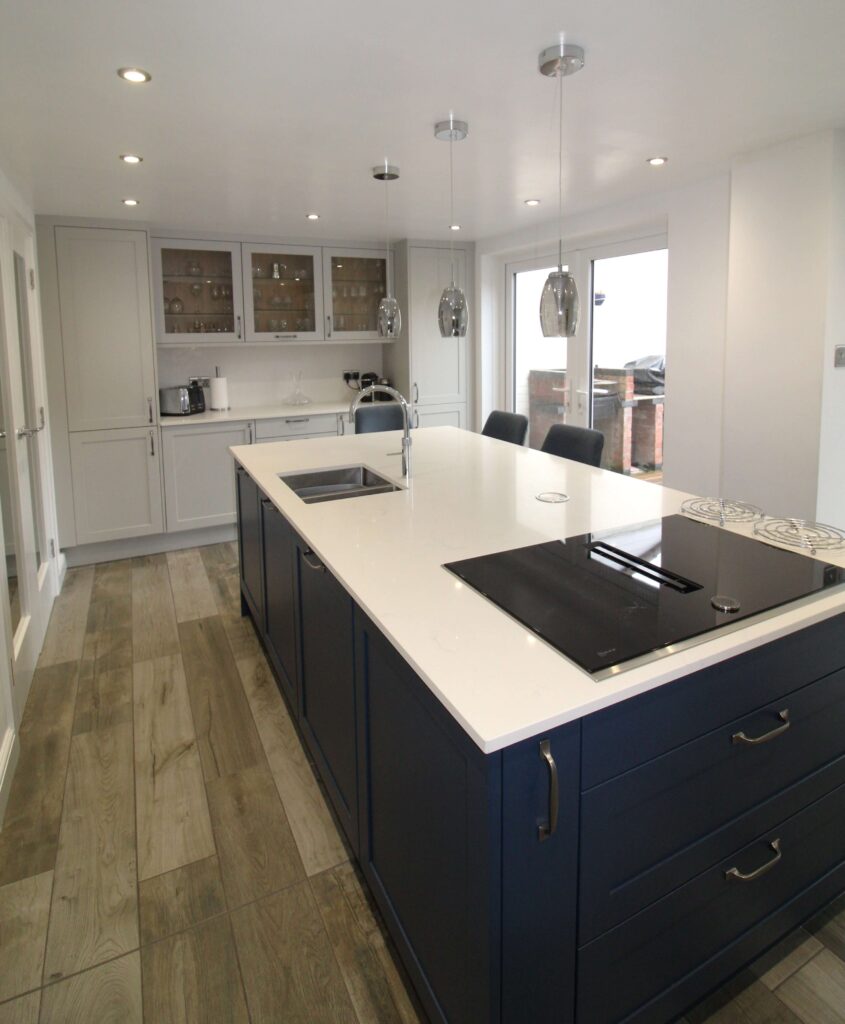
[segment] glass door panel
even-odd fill
[[[601,467],[658,482],[662,476],[663,422],[668,266],[668,249],[660,249],[592,259],[591,320],[592,378],[590,415],[592,426],[606,436]]]
[[[352,250],[324,250],[324,276],[327,282],[326,306],[327,334],[334,340],[378,340],[377,325],[378,305],[387,292],[387,256]]]
[[[247,340],[259,341],[290,340],[314,340],[322,337],[322,269],[317,248],[258,247],[244,245],[244,287],[252,289],[246,300]]]
[[[10,607],[12,637],[16,632],[21,620],[21,589],[18,577],[18,565],[20,561],[17,550],[18,539],[20,532],[14,498],[13,461],[14,455],[14,431],[11,425],[11,418],[7,415],[8,401],[4,388],[0,388],[0,459],[2,463],[0,470],[0,513],[2,513],[2,532],[4,547],[5,570],[8,583],[8,595]]]
[[[186,242],[153,239],[159,267],[156,296],[159,343],[229,342],[242,339],[242,305],[240,276],[238,267],[240,246],[236,244],[205,242]]]

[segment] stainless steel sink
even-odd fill
[[[315,503],[372,494],[388,493],[402,489],[362,464],[334,469],[299,473],[279,474],[279,478],[289,487],[306,503]]]

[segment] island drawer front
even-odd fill
[[[255,427],[256,440],[280,439],[289,436],[297,436],[305,434],[337,434],[337,414],[308,415],[303,412],[303,415],[280,418],[257,420]]]
[[[587,790],[782,697],[806,684],[845,667],[845,615],[839,615],[781,639],[590,715],[583,722],[582,789]]]
[[[752,714],[736,720],[583,794],[581,816],[580,942],[589,941],[716,862],[722,855],[845,780],[845,669],[817,681]],[[761,743],[747,742],[767,735],[772,738]],[[789,728],[781,716],[786,711]],[[747,741],[733,741],[741,734]]]
[[[845,785],[840,787],[758,837],[756,841],[724,858],[721,862],[618,927],[578,950],[578,1024],[612,1024],[640,1017],[638,1010],[719,954],[729,944],[736,941],[827,875],[840,869],[845,859]],[[733,869],[753,878],[745,881],[727,876]],[[705,989],[691,998],[704,996]]]

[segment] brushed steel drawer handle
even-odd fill
[[[538,837],[540,841],[544,841],[554,834],[557,827],[559,803],[559,787],[557,766],[551,753],[549,740],[542,740],[539,746],[540,758],[547,764],[549,772],[549,804],[548,825],[538,825]]]
[[[306,423],[310,421],[310,417],[300,417],[296,418],[288,418],[283,421],[287,424],[296,423]]]
[[[750,737],[743,731],[732,734],[732,744],[759,745],[770,741],[786,732],[791,726],[789,709],[785,708],[778,713],[777,717],[783,724],[766,733],[756,737]]]
[[[314,554],[310,549],[302,552],[302,559],[309,568],[315,571],[321,572],[325,572],[325,566],[317,559],[316,564],[311,562],[308,556]]]
[[[769,860],[760,867],[749,873],[743,873],[736,867],[732,867],[724,872],[726,880],[732,880],[744,882],[752,882],[759,878],[774,868],[776,864],[780,862],[783,856],[780,845],[780,838],[776,838],[770,842],[770,848],[774,852],[775,856]]]

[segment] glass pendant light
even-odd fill
[[[386,158],[383,164],[372,169],[372,173],[374,178],[385,182],[385,219],[386,241],[386,294],[380,301],[377,313],[377,331],[379,337],[387,339],[397,339],[401,333],[401,311],[397,300],[392,293],[390,249],[388,183],[399,178],[399,168],[389,164]]]
[[[453,242],[450,234],[451,284],[443,290],[438,309],[438,321],[441,338],[466,337],[468,323],[468,309],[464,292],[455,284],[455,268]],[[455,120],[450,114],[449,120],[436,123],[434,129],[435,138],[449,142],[450,174],[450,229],[453,233],[457,229],[454,214],[453,142],[465,139],[468,133],[468,122]]]
[[[579,297],[574,277],[562,268],[563,230],[562,199],[563,189],[562,153],[563,149],[563,78],[580,70],[584,64],[584,50],[578,46],[560,43],[541,52],[539,59],[539,70],[545,77],[558,77],[559,127],[559,249],[557,270],[550,273],[543,289],[540,304],[540,317],[542,332],[545,337],[571,337],[576,335],[579,317]]]

